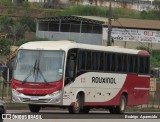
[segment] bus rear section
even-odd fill
[[[87,113],[93,108],[102,108],[109,109],[110,113],[124,113],[127,106],[146,104],[148,100],[149,90],[149,55],[147,51],[110,47],[90,45],[84,44],[80,44],[68,41],[61,41],[53,42],[48,41],[46,42],[33,42],[22,45],[19,50],[17,54],[14,73],[12,81],[12,89],[13,101],[20,103],[25,103],[29,104],[29,108],[31,112],[39,112],[40,108],[43,107],[50,106],[67,107],[70,113]]]

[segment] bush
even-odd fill
[[[5,39],[0,39],[0,55],[8,55],[10,52],[10,46],[13,44],[12,41]]]
[[[0,0],[0,5],[8,6],[12,5],[12,0]]]
[[[159,60],[155,57],[150,57],[150,67],[151,69],[154,68],[160,67],[160,60]]]
[[[22,25],[26,25],[28,29],[28,31],[30,31],[35,32],[36,30],[36,23],[34,19],[35,18],[33,18],[29,16],[26,15],[22,16],[18,18],[18,22]]]
[[[150,52],[148,48],[149,47],[140,46],[135,49],[141,50],[145,50],[149,52]]]
[[[104,7],[99,7],[88,5],[83,6],[85,5],[79,5],[77,6],[72,6],[68,8],[63,11],[62,11],[58,14],[62,16],[77,15],[90,16],[92,15],[93,16],[104,16],[108,15],[108,9],[107,9]]]

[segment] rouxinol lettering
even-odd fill
[[[111,78],[107,77],[108,78],[98,77],[92,77],[92,83],[105,83],[112,84],[116,84],[115,78]]]

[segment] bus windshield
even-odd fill
[[[46,83],[50,82],[54,82],[58,81],[62,78],[63,72],[64,56],[64,52],[62,51],[48,51],[40,50],[42,51],[36,50],[22,50],[22,49],[18,51],[16,61],[14,74],[14,78],[19,81],[26,82],[33,82],[42,83],[46,82]]]

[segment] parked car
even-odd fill
[[[1,99],[0,102],[0,120],[2,120],[2,114],[5,114],[6,113],[6,109],[5,104]]]

